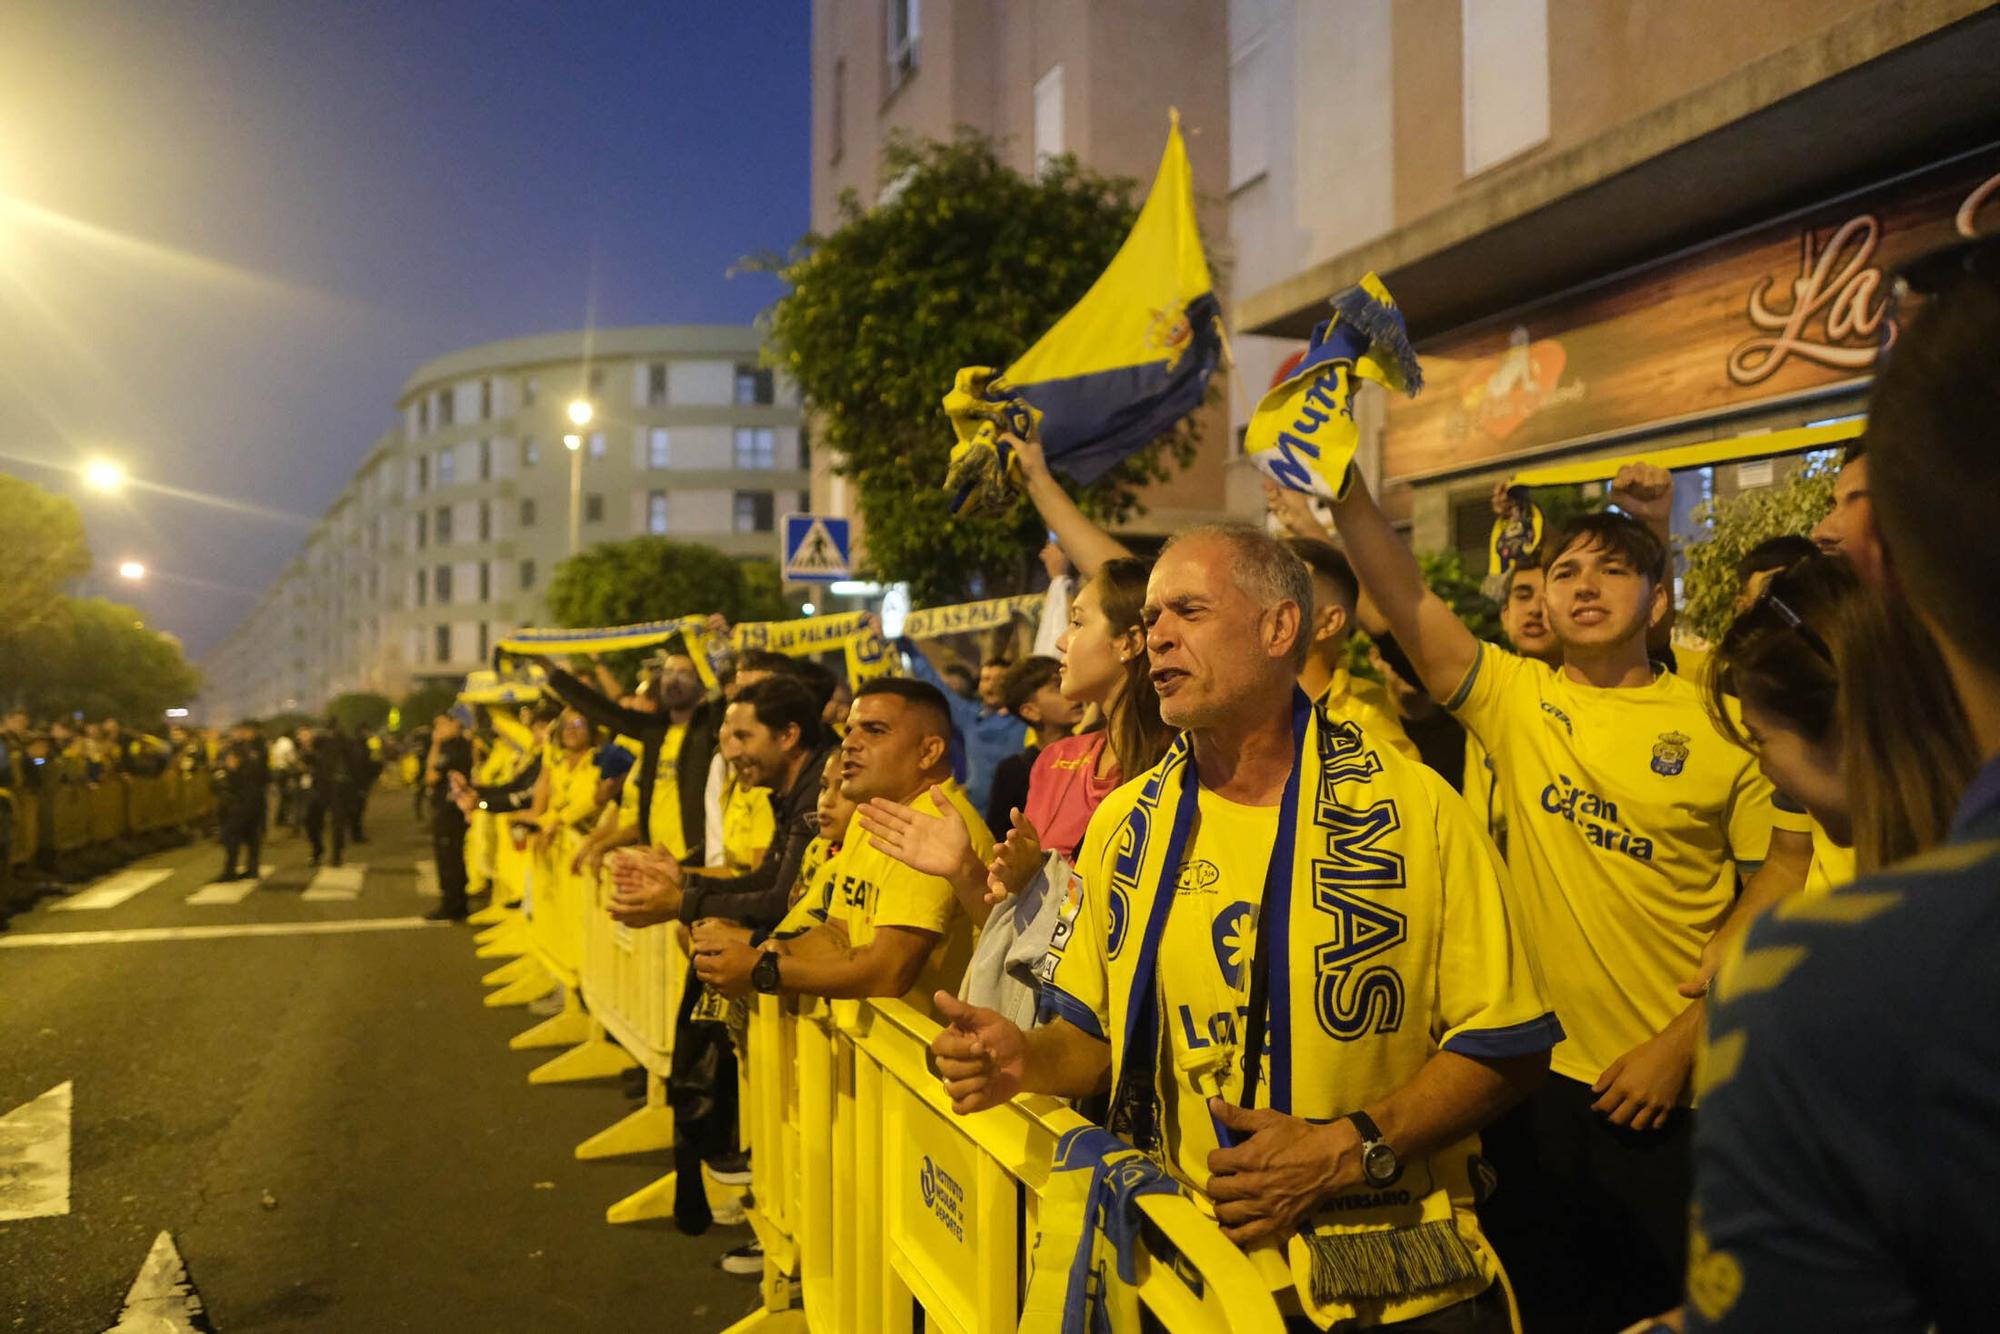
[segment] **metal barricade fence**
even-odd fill
[[[986,1334],[1020,1330],[1030,1255],[1059,1137],[1088,1123],[1054,1099],[1027,1097],[968,1118],[954,1115],[926,1056],[938,1025],[898,1000],[814,1003],[796,1015],[774,1000],[759,998],[750,1030],[751,1098],[744,1119],[753,1143],[754,1225],[766,1251],[764,1307],[731,1330],[805,1328],[817,1334],[902,1333],[919,1329]],[[1266,1280],[1217,1225],[1183,1195],[1144,1195],[1134,1295],[1164,1331],[1278,1334],[1284,1323]]]
[[[602,870],[580,906],[584,918],[581,984],[587,1007],[611,1037],[639,1063],[663,1079],[669,1073],[676,1016],[683,996],[688,960],[679,932],[667,926],[633,930],[613,920],[608,911],[612,881]]]
[[[10,864],[17,866],[29,865],[34,861],[40,849],[41,821],[41,802],[38,793],[28,790],[6,792],[12,825],[9,853]]]
[[[127,831],[127,781],[120,775],[107,773],[88,788],[88,843],[105,844],[123,837]]]

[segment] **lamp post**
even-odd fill
[[[112,494],[121,490],[127,478],[126,472],[122,465],[112,460],[97,458],[88,461],[80,471],[86,486],[101,493]]]
[[[573,556],[579,551],[582,504],[581,486],[583,457],[583,438],[579,431],[591,422],[595,410],[587,400],[579,398],[568,404],[567,414],[570,422],[580,430],[564,435],[563,442],[571,457],[569,505],[569,554]]]

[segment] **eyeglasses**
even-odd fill
[[[1826,642],[1783,598],[1777,590],[1779,584],[1806,562],[1820,557],[1808,556],[1780,571],[1769,580],[1745,615],[1767,613],[1800,637],[1811,651],[1830,667],[1835,665],[1834,655]]]

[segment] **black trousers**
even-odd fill
[[[366,809],[368,790],[365,786],[350,794],[347,801],[347,808],[350,838],[356,842],[365,841],[363,822]]]
[[[313,858],[319,860],[325,851],[327,827],[331,825],[331,864],[341,864],[351,820],[348,810],[350,795],[340,790],[324,790],[315,786],[306,793],[303,812],[303,819]]]
[[[468,873],[464,852],[464,841],[467,825],[465,818],[454,806],[433,814],[432,821],[433,856],[436,864],[442,907],[448,911],[463,912],[468,906]]]
[[[1678,1108],[1662,1130],[1636,1131],[1615,1127],[1590,1107],[1598,1096],[1583,1082],[1552,1074],[1530,1098],[1482,1132],[1483,1151],[1498,1176],[1497,1190],[1479,1209],[1482,1225],[1513,1281],[1525,1329],[1535,1334],[1616,1330],[1679,1305],[1684,1290],[1694,1112]]]
[[[224,876],[236,876],[239,851],[248,850],[243,873],[253,878],[259,874],[263,828],[260,812],[232,813],[222,815],[219,822],[219,832],[225,859]]]

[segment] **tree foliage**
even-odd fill
[[[452,708],[459,692],[460,682],[441,678],[422,681],[414,687],[399,704],[401,730],[407,732],[430,726],[436,717]]]
[[[1485,641],[1503,642],[1498,604],[1483,591],[1483,581],[1468,567],[1462,554],[1454,549],[1419,553],[1417,559],[1426,584],[1451,608],[1474,634]],[[1367,656],[1371,641],[1365,633],[1357,631],[1348,641],[1347,666],[1352,673],[1374,679],[1378,676]]]
[[[1681,626],[1711,642],[1719,641],[1733,617],[1738,584],[1735,567],[1742,556],[1762,540],[1782,534],[1809,534],[1831,509],[1837,464],[1830,455],[1808,460],[1805,466],[1773,485],[1740,492],[1726,500],[1708,500],[1696,506],[1691,516],[1697,526],[1706,528],[1707,536],[1687,546],[1680,619]]]
[[[349,692],[337,696],[328,703],[328,715],[344,729],[350,731],[357,727],[365,727],[372,730],[379,729],[386,724],[393,706],[390,698],[375,692]]]
[[[796,604],[783,600],[775,566],[771,562],[739,559],[705,546],[650,536],[592,546],[558,564],[545,601],[556,624],[566,627],[609,626],[720,612],[730,622],[789,618],[798,614]]]
[[[38,718],[80,712],[89,718],[115,717],[134,726],[157,729],[167,708],[186,705],[200,690],[200,678],[172,636],[145,627],[136,609],[100,598],[78,599],[56,596],[31,632],[10,635],[0,650],[0,675],[14,701]]]
[[[884,152],[881,175],[896,186],[893,198],[870,209],[851,191],[842,197],[839,227],[803,238],[789,262],[768,262],[792,289],[766,313],[768,355],[799,385],[814,413],[836,471],[856,484],[865,535],[865,573],[908,583],[919,605],[952,601],[975,589],[991,596],[1024,588],[1043,531],[1030,505],[1000,518],[953,520],[942,487],[952,436],[939,404],[961,367],[1006,367],[1086,292],[1120,245],[1136,216],[1132,182],[1095,175],[1064,154],[1031,179],[1005,166],[993,142],[964,130],[953,142],[892,140]],[[1083,508],[1101,521],[1122,519],[1136,508],[1138,487],[1190,463],[1199,439],[1192,417],[1171,434],[1129,458],[1078,497]]]
[[[0,475],[0,638],[27,633],[55,612],[63,586],[87,572],[91,562],[80,515],[73,500],[16,478]]]

